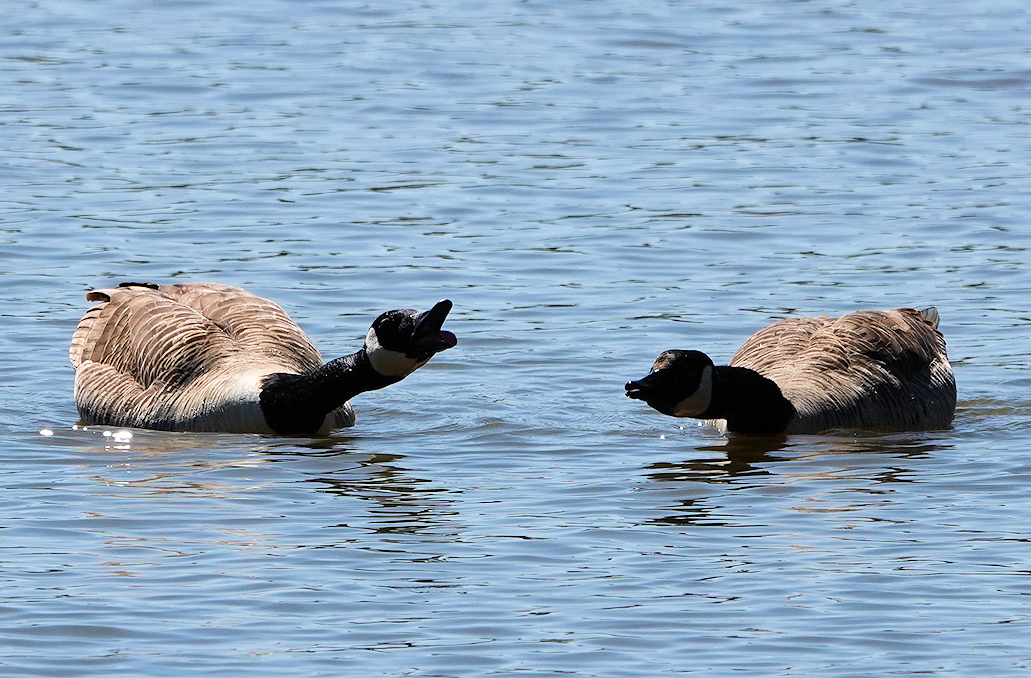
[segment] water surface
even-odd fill
[[[1021,3],[839,3],[427,2],[384,5],[328,2],[43,2],[19,4],[0,30],[0,299],[0,449],[6,471],[0,502],[0,666],[7,676],[373,676],[1016,675],[1029,669],[1029,351],[1029,14]],[[66,349],[88,289],[125,280],[213,280],[245,286],[284,305],[330,358],[356,350],[378,312],[451,298],[458,345],[397,386],[356,397],[357,426],[319,440],[77,428]],[[724,362],[751,332],[779,317],[936,304],[959,384],[960,406],[952,430],[918,434],[798,436],[772,448],[734,445],[691,421],[665,418],[621,394],[664,348],[698,348]]]

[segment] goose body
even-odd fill
[[[723,431],[734,434],[768,435],[814,433],[837,428],[865,428],[891,430],[929,430],[949,427],[956,407],[956,386],[942,334],[938,331],[939,315],[934,307],[921,311],[903,308],[886,311],[859,311],[836,318],[824,317],[781,319],[755,333],[738,349],[728,366],[717,367],[706,354],[696,351],[667,351],[659,355],[647,377],[626,384],[626,394],[672,416],[706,419]]]
[[[70,359],[75,371],[75,399],[82,423],[170,430],[301,434],[322,433],[354,423],[354,413],[348,401],[356,394],[394,384],[427,362],[432,355],[458,343],[453,334],[440,329],[452,303],[444,300],[422,315],[410,310],[389,311],[375,320],[360,351],[324,364],[319,351],[279,305],[238,288],[214,283],[189,283],[163,286],[147,283],[123,283],[117,288],[90,291],[86,298],[97,303],[81,319],[71,342]]]

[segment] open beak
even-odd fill
[[[445,299],[437,303],[429,310],[417,316],[409,351],[407,353],[408,357],[415,358],[428,358],[436,353],[457,346],[457,337],[449,331],[442,330],[442,326],[453,305],[450,300]]]
[[[673,404],[669,402],[669,396],[664,394],[665,390],[660,383],[663,377],[661,371],[654,371],[639,380],[627,382],[625,386],[626,397],[643,401],[655,410],[665,414],[672,415],[673,409]]]
[[[654,373],[652,373],[639,380],[627,382],[625,385],[626,396],[633,399],[644,400],[648,400],[653,391],[653,386],[650,379]]]

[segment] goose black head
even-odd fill
[[[366,337],[365,350],[374,369],[383,376],[403,378],[426,363],[432,356],[457,344],[457,339],[453,333],[443,330],[442,326],[452,306],[452,301],[442,300],[429,310],[422,313],[407,309],[394,310],[383,313],[373,323]]]
[[[666,415],[681,417],[699,417],[710,407],[712,395],[714,364],[706,354],[698,351],[670,350],[659,354],[648,375],[638,380],[629,382],[625,385],[626,395],[631,398],[645,401],[649,406]]]

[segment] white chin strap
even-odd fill
[[[707,365],[703,370],[698,387],[694,393],[680,402],[674,407],[673,415],[680,417],[697,417],[707,410],[711,402],[712,388],[712,377],[713,367]]]
[[[374,329],[370,328],[367,334],[365,342],[366,353],[374,370],[383,376],[392,377],[405,377],[426,363],[428,359],[420,361],[407,357],[404,353],[387,349],[382,346]]]

